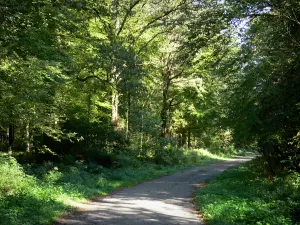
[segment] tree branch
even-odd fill
[[[159,32],[157,33],[149,40],[137,51],[137,55],[138,54],[145,48],[157,37],[161,34],[165,33],[165,31],[161,31],[163,32]]]
[[[171,80],[175,79],[181,76],[185,70],[185,68],[183,68],[179,73],[169,78]]]
[[[101,81],[103,81],[103,80],[99,78],[99,77],[95,75],[90,75],[92,76],[88,76],[84,78],[76,77],[76,79],[83,82],[90,79],[95,78]]]
[[[173,104],[172,104],[175,99],[176,98],[172,98],[169,102],[169,108],[176,106],[182,103],[182,101],[179,101]]]
[[[93,8],[93,9],[95,12],[99,20],[103,25],[105,30],[107,31],[105,32],[109,32],[111,30],[111,26],[102,19],[99,12],[96,8]]]
[[[282,17],[294,22],[298,25],[300,25],[300,21],[297,20],[292,18],[291,17],[284,14],[278,12],[278,14],[265,13],[263,14],[244,14],[245,17],[255,18],[256,17],[261,17],[265,16],[270,17]]]
[[[165,17],[166,17],[172,13],[178,10],[181,6],[185,4],[187,0],[182,0],[177,6],[165,12],[161,15],[156,17],[156,18],[153,19],[144,26],[141,30],[137,36],[136,40],[132,43],[135,44],[136,41],[141,37],[144,32],[150,28],[152,24],[153,24],[159,20],[164,18]]]
[[[123,29],[125,25],[130,13],[132,12],[133,8],[141,2],[141,0],[136,0],[128,9],[126,12],[126,13],[123,19],[120,27],[117,33],[117,36],[119,36]]]
[[[83,78],[77,77],[75,78],[79,81],[80,81],[84,82],[90,79],[96,79],[102,82],[102,83],[109,84],[113,89],[117,90],[117,88],[112,85],[114,84],[111,84],[108,80],[104,80],[99,77],[95,75],[91,75]]]

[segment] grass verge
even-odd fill
[[[6,156],[0,156],[0,224],[11,225],[35,225],[50,224],[54,222],[56,218],[60,216],[73,207],[72,202],[78,202],[83,201],[98,195],[106,195],[119,188],[133,185],[146,180],[173,173],[192,166],[208,164],[223,159],[204,150],[192,150],[194,151],[185,152],[187,161],[182,164],[165,166],[152,163],[137,163],[121,168],[113,168],[109,169],[93,164],[86,164],[79,161],[72,165],[56,164],[49,162],[39,165],[23,165],[18,164],[14,157]]]
[[[207,185],[195,192],[195,203],[197,208],[201,213],[208,225],[253,225],[285,225],[300,224],[300,174],[295,173],[275,178],[272,181],[264,177],[260,160],[259,158],[251,161],[237,168],[232,169],[222,174],[215,178]]]

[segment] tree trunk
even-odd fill
[[[161,113],[161,118],[162,122],[161,129],[161,136],[162,138],[166,138],[167,137],[168,129],[167,127],[168,123],[168,112],[169,108],[168,99],[168,93],[170,85],[170,81],[168,73],[164,74],[163,75],[164,80],[163,83],[163,99]]]
[[[178,147],[182,147],[182,138],[180,133],[179,132],[177,139],[178,137],[177,143]]]
[[[144,123],[144,116],[142,113],[141,122],[141,126],[140,135],[141,133],[140,140],[140,150],[142,153],[143,149],[143,144],[144,140],[143,142],[144,136],[143,138]]]
[[[30,144],[31,146],[30,141],[30,127],[29,122],[27,122],[26,127],[26,133],[25,137],[26,143],[26,152],[29,153],[30,151]]]
[[[112,75],[113,79],[112,82],[114,85],[116,89],[112,91],[112,124],[115,130],[115,131],[119,131],[120,128],[119,123],[119,114],[118,110],[119,104],[119,93],[117,89],[118,88],[119,78],[120,77],[118,72],[117,69],[115,62],[113,62],[112,67]],[[115,28],[115,39],[116,39],[117,38],[120,27],[120,23],[119,6],[119,1],[116,1],[115,4],[116,9]],[[114,42],[115,41],[114,39],[113,44]]]
[[[162,122],[161,129],[161,136],[162,138],[166,138],[167,134],[167,110],[165,102],[163,100],[163,106],[161,112],[161,118]]]
[[[118,111],[119,103],[119,95],[118,91],[114,91],[112,95],[112,125],[114,126],[115,130],[119,130],[120,126],[119,128],[119,115]]]
[[[190,150],[191,146],[191,134],[189,130],[188,132],[188,147]]]
[[[185,147],[186,147],[186,144],[187,138],[185,130],[183,130],[182,135],[182,146]]]
[[[90,92],[87,97],[87,120],[88,118],[87,123],[87,129],[85,133],[84,142],[85,143],[84,146],[86,147],[84,147],[86,151],[88,150],[90,141],[91,127],[91,123],[92,107],[92,96],[91,92]]]
[[[9,148],[12,149],[14,145],[14,125],[12,124],[9,125],[8,135],[9,137],[8,136],[9,142]]]
[[[129,119],[131,107],[131,98],[130,93],[128,93],[127,100],[127,105],[126,120],[126,138],[128,138],[129,134]]]

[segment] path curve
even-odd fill
[[[70,215],[66,215],[58,220],[54,225],[143,225],[147,224],[156,225],[167,225],[171,224],[184,225],[200,225],[204,224],[200,219],[196,211],[194,210],[191,197],[196,188],[199,184],[204,182],[216,175],[221,173],[229,168],[237,166],[244,162],[251,160],[255,156],[247,156],[227,160],[204,166],[187,169],[181,172],[142,183],[132,187],[121,190],[106,198],[96,200],[80,207],[80,211],[77,211]]]

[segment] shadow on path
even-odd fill
[[[200,220],[196,212],[193,207],[191,196],[198,184],[205,182],[209,179],[229,168],[237,166],[242,163],[250,160],[255,156],[246,156],[204,166],[198,167],[185,170],[181,172],[139,184],[133,187],[127,188],[117,192],[111,196],[103,199],[98,199],[88,204],[82,206],[79,211],[59,219],[55,225],[120,225],[134,225],[151,224],[155,225],[164,224],[198,225],[203,224]]]

